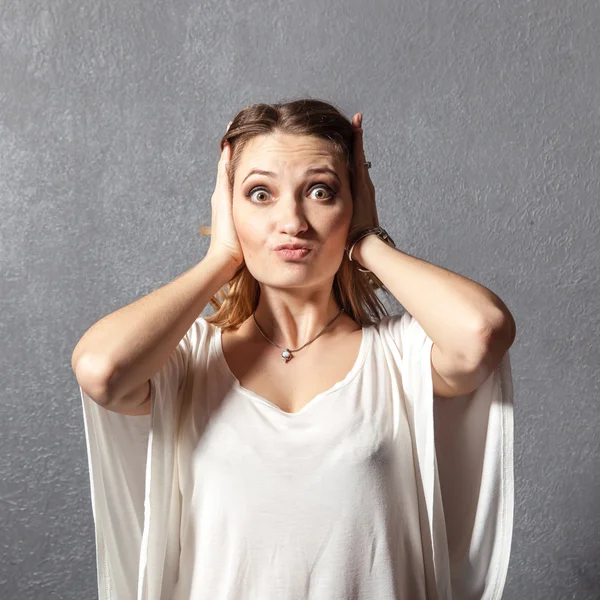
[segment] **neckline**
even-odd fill
[[[224,355],[222,343],[222,328],[215,327],[214,333],[212,341],[214,350],[217,356],[218,363],[222,371],[232,383],[235,389],[244,395],[252,399],[268,406],[287,418],[293,418],[298,417],[303,414],[318,401],[343,387],[347,385],[356,377],[363,367],[367,354],[368,349],[371,347],[370,341],[371,335],[371,327],[362,327],[362,338],[357,357],[352,367],[343,379],[337,382],[328,389],[314,396],[303,408],[296,412],[292,413],[283,410],[278,406],[266,398],[242,386],[240,382],[229,367]]]

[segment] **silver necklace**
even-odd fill
[[[286,364],[292,357],[292,352],[296,352],[300,350],[312,342],[319,337],[328,326],[344,312],[343,307],[340,312],[322,329],[320,333],[311,340],[299,348],[294,350],[283,348],[270,340],[264,333],[261,329],[256,320],[255,313],[253,315],[254,321],[258,329],[265,339],[277,347],[282,351],[281,355]]]

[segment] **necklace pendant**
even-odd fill
[[[283,350],[281,354],[282,358],[286,363],[290,361],[288,360],[291,360],[292,356],[291,352],[288,350]]]

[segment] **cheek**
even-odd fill
[[[354,211],[353,201],[352,197],[347,197],[341,207],[339,212],[336,216],[335,223],[334,228],[335,226],[336,231],[344,230],[348,229],[352,220]]]
[[[233,201],[232,210],[233,223],[240,242],[244,246],[260,245],[262,227],[264,219],[261,220],[257,214],[249,209],[241,202]]]
[[[245,237],[246,229],[245,225],[246,221],[245,217],[238,203],[234,200],[232,204],[232,216],[233,224],[239,239],[243,243]]]
[[[322,226],[320,229],[320,236],[323,241],[324,246],[334,252],[340,245],[345,245],[349,230],[352,216],[352,210],[346,209],[334,216],[331,214],[329,219],[322,221]]]

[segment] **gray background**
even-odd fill
[[[328,2],[126,1],[0,1],[1,384],[0,391],[0,595],[4,600],[96,598],[95,550],[81,402],[69,359],[76,342],[95,321],[172,280],[203,257],[210,240],[199,235],[200,224],[210,225],[210,199],[215,183],[219,139],[233,115],[247,104],[312,97],[335,102],[349,118],[358,110],[364,112],[365,147],[377,193],[380,220],[402,250],[481,282],[502,297],[516,318],[519,333],[511,351],[515,392],[515,451],[516,497],[514,536],[505,599],[600,598],[598,323],[600,107],[600,4],[557,0],[485,2]],[[393,299],[386,304],[395,312],[402,309]]]

